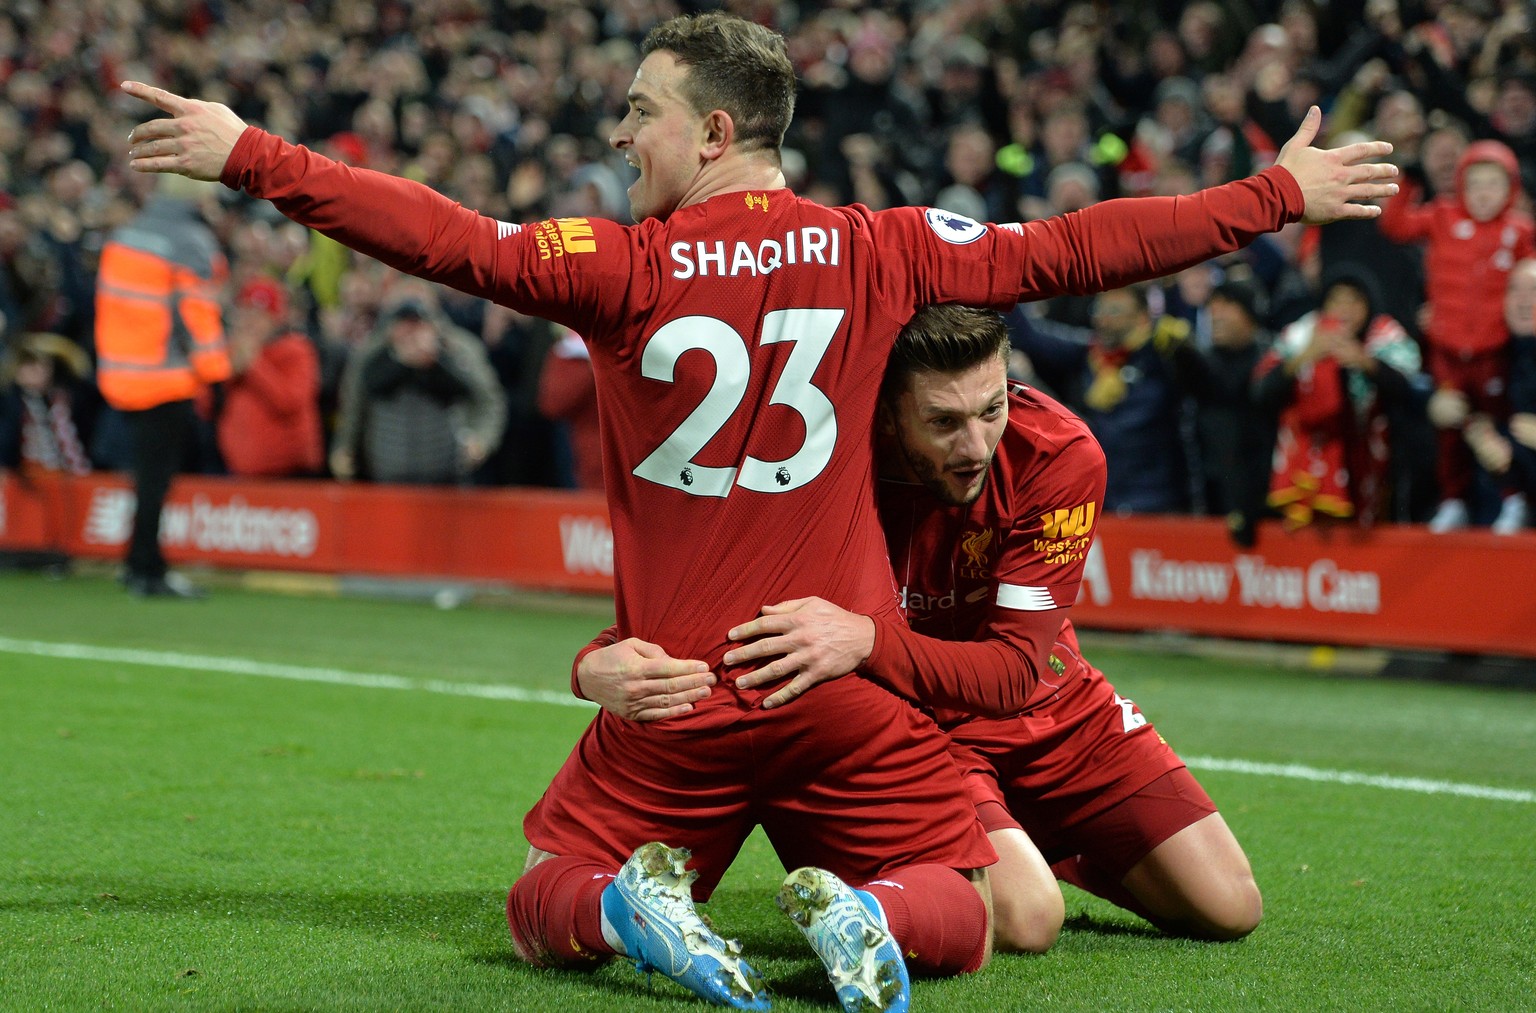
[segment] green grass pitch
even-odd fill
[[[649,982],[621,961],[590,975],[532,970],[512,960],[502,905],[524,857],[521,821],[592,713],[566,699],[570,656],[611,617],[601,602],[438,609],[414,603],[266,594],[226,587],[201,603],[134,601],[104,578],[54,580],[0,574],[0,1010],[357,1010],[676,1011],[705,1008],[662,977]],[[1264,924],[1246,941],[1221,946],[1163,939],[1131,915],[1068,888],[1068,927],[1046,957],[1000,957],[975,977],[915,984],[915,1011],[1110,1010],[1533,1010],[1536,1000],[1536,694],[1338,677],[1092,644],[1087,652],[1191,762],[1249,852],[1267,904]],[[706,910],[725,933],[741,937],[783,1012],[836,1009],[820,967],[769,898],[783,872],[760,836],[754,837]]]

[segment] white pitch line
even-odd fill
[[[378,689],[409,690],[457,696],[590,709],[595,705],[564,694],[499,684],[468,683],[265,662],[247,659],[65,643],[20,640],[0,636],[0,653],[203,671]],[[1356,785],[1427,794],[1440,794],[1523,803],[1536,803],[1536,792],[1434,780],[1321,769],[1298,764],[1276,764],[1187,755],[1184,762],[1193,769]]]
[[[121,648],[108,648],[79,644],[30,641],[0,637],[0,653],[7,653],[113,663],[151,666],[198,671],[214,671],[242,675],[379,689],[409,690],[486,699],[538,703],[591,709],[596,705],[566,694],[499,684],[469,683],[264,662],[247,659]]]
[[[1194,756],[1182,757],[1191,769],[1241,773],[1323,782],[1359,785],[1427,794],[1445,794],[1513,802],[1536,803],[1536,792],[1418,778],[1366,774],[1357,772],[1320,769],[1297,764],[1277,764]]]

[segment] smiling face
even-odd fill
[[[917,481],[948,505],[964,505],[974,502],[984,489],[988,470],[1008,420],[1006,361],[1000,356],[955,373],[927,370],[910,373],[905,388],[882,402],[882,428],[893,452],[886,456],[907,479]]]
[[[628,189],[632,216],[637,223],[651,217],[663,219],[685,203],[705,161],[701,153],[706,141],[706,116],[695,112],[681,89],[688,70],[669,52],[658,50],[645,57],[628,92],[628,112],[611,135],[610,142],[641,175]]]

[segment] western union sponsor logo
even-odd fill
[[[591,222],[585,218],[563,218],[543,221],[534,227],[534,240],[542,260],[578,254],[592,253],[596,251],[595,233]]]
[[[1073,538],[1090,534],[1094,524],[1096,504],[1092,501],[1085,504],[1069,509],[1058,509],[1041,515],[1043,530],[1042,537],[1046,539]]]
[[[596,245],[593,226],[587,218],[565,218],[555,220],[565,252],[571,254],[596,252]]]

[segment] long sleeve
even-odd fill
[[[272,202],[286,216],[405,273],[421,276],[487,298],[493,297],[497,252],[498,224],[413,181],[343,164],[249,126],[233,148],[220,181],[227,186]]]
[[[876,645],[863,669],[898,693],[932,707],[962,711],[989,717],[1002,717],[1022,711],[1040,681],[1055,640],[1066,617],[1066,607],[1045,611],[1023,612],[995,608],[993,618],[974,641],[953,641],[924,636],[896,623],[876,621]]]
[[[1183,196],[1121,198],[1102,202],[1083,210],[1002,229],[1019,232],[1028,242],[1021,293],[1024,300],[1063,294],[1091,294],[1166,275],[1245,246],[1259,236],[1301,219],[1305,201],[1295,178],[1285,169],[1274,165],[1257,175]]]

